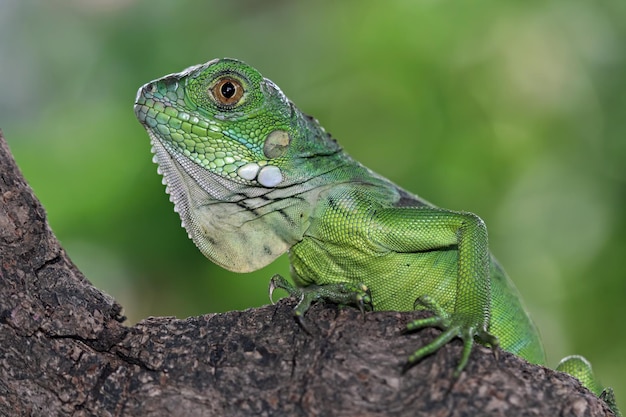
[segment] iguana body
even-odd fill
[[[302,114],[284,95],[278,87],[242,62],[223,58],[148,83],[139,90],[134,112],[150,134],[155,156],[170,195],[188,233],[205,256],[230,271],[245,272],[260,269],[288,250],[294,287],[278,276],[271,283],[301,297],[296,313],[301,317],[316,298],[367,305],[375,310],[410,311],[417,307],[434,311],[433,317],[408,324],[410,329],[433,325],[444,331],[434,342],[417,350],[408,360],[412,364],[457,336],[463,339],[465,348],[457,372],[464,368],[474,340],[501,347],[534,363],[545,363],[544,353],[536,328],[525,311],[515,287],[489,252],[486,227],[475,214],[440,209],[373,172],[348,156],[315,119]]]

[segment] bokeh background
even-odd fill
[[[23,172],[47,210],[52,227],[73,260],[95,285],[113,295],[123,306],[131,324],[151,315],[186,316],[266,305],[268,281],[273,273],[289,274],[285,257],[260,271],[242,275],[226,272],[203,258],[186,236],[152,164],[148,137],[131,110],[137,87],[150,80],[217,57],[230,56],[247,61],[278,84],[301,109],[317,117],[354,157],[376,171],[442,207],[477,212],[488,224],[492,249],[516,283],[544,338],[551,367],[565,354],[578,353],[588,356],[604,383],[614,386],[622,407],[626,409],[626,298],[626,3],[620,0],[531,2],[492,0],[456,1],[295,1],[0,0],[0,125]]]

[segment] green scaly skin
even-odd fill
[[[546,361],[538,333],[526,312],[514,286],[489,251],[486,227],[477,215],[438,208],[381,177],[348,156],[315,119],[300,112],[274,84],[252,68],[236,59],[214,60],[150,82],[139,89],[134,111],[150,135],[155,159],[176,209],[188,234],[205,256],[230,271],[247,272],[262,268],[288,250],[294,286],[278,275],[271,279],[270,292],[280,287],[301,299],[294,313],[301,318],[312,303],[319,299],[359,305],[361,309],[407,311],[423,308],[433,312],[432,317],[409,323],[408,330],[434,326],[444,330],[440,336],[408,357],[408,365],[414,364],[454,338],[461,338],[465,346],[455,374],[463,370],[475,341],[509,351],[539,365]],[[594,378],[578,375],[592,389]],[[596,395],[603,390],[596,385]]]

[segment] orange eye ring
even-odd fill
[[[239,81],[230,77],[224,77],[212,86],[210,90],[213,97],[218,105],[229,108],[234,106],[239,103],[244,93],[243,87]]]

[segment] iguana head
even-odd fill
[[[304,177],[295,166],[298,159],[309,158],[336,152],[339,148],[317,123],[311,123],[311,119],[301,114],[274,83],[262,77],[258,71],[242,62],[232,59],[222,59],[191,67],[179,73],[168,75],[144,85],[138,92],[135,108],[137,117],[150,133],[172,154],[180,154],[201,167],[232,181],[250,186],[272,188],[292,184]],[[305,177],[315,176],[315,170],[304,173]]]
[[[311,200],[324,183],[323,176],[341,166],[342,150],[315,120],[301,113],[286,97],[276,85],[250,66],[234,59],[221,59],[188,68],[180,73],[168,75],[146,84],[139,89],[135,103],[135,113],[150,135],[156,162],[167,186],[167,190],[190,236],[205,255],[223,267],[237,271],[250,271],[266,265],[302,238],[308,224]]]

